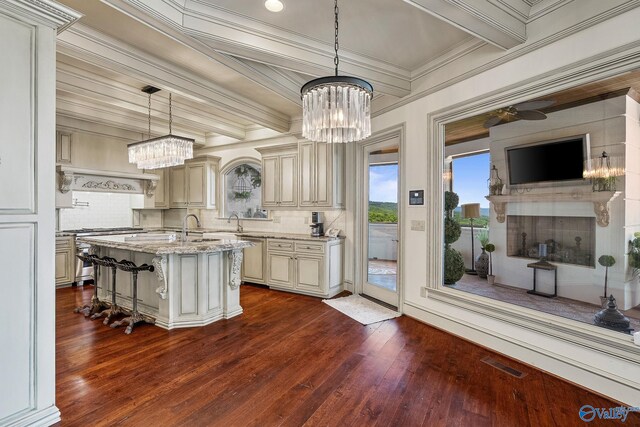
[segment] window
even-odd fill
[[[240,218],[267,218],[267,211],[261,208],[261,166],[257,163],[246,162],[230,168],[224,175],[224,210],[223,215],[226,217],[233,214],[237,214]]]
[[[489,152],[483,152],[464,156],[454,157],[451,163],[451,176],[452,190],[459,196],[459,206],[454,210],[454,215],[462,227],[470,225],[470,219],[466,218],[460,218],[461,209],[460,205],[471,203],[480,203],[480,218],[474,218],[474,227],[482,228],[488,226],[489,216],[489,202],[485,197],[488,193],[488,183],[490,167],[490,156]]]

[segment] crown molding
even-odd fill
[[[58,52],[87,63],[129,76],[142,82],[152,82],[159,88],[180,94],[190,99],[215,107],[244,119],[281,132],[287,132],[289,125],[289,117],[271,108],[238,95],[213,83],[209,80],[201,77],[194,73],[151,55],[106,35],[82,25],[78,25],[58,37]]]
[[[80,19],[83,15],[70,8],[51,0],[0,0],[0,9],[8,10],[19,15],[34,19],[39,23],[55,29],[60,33]]]
[[[503,4],[486,1],[481,2],[469,0],[403,0],[419,9],[451,24],[476,37],[505,50],[518,46],[526,41],[526,21],[513,12],[511,6],[507,7]]]

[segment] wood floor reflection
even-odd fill
[[[598,408],[618,405],[587,391],[404,316],[393,320],[365,326],[334,310],[316,298],[272,291],[256,286],[242,286],[241,303],[245,311],[241,316],[204,327],[167,331],[148,325],[139,326],[129,337],[120,329],[112,329],[73,312],[73,307],[90,299],[91,287],[57,290],[57,405],[63,414],[60,425],[195,426],[299,426],[304,425],[379,426],[562,426],[583,425],[578,416],[579,407],[588,404]],[[486,355],[528,375],[518,379],[482,362]],[[626,425],[640,425],[638,414],[631,414]],[[597,419],[589,425],[600,425]]]

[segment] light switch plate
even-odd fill
[[[411,220],[411,230],[416,231],[425,231],[425,221],[417,220]]]

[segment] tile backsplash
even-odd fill
[[[133,223],[133,218],[132,209],[143,207],[144,200],[144,196],[140,194],[107,193],[99,192],[84,192],[74,191],[73,196],[75,208],[70,208],[60,209],[58,217],[59,225],[58,229],[63,230],[84,228],[107,227],[130,227]]]

